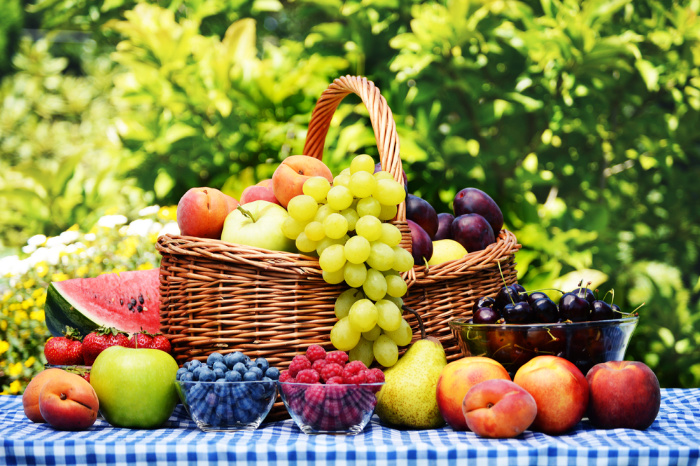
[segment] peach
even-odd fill
[[[272,178],[272,188],[275,196],[279,201],[282,206],[286,208],[289,202],[293,197],[303,194],[302,188],[305,181],[309,178],[315,176],[324,176],[331,184],[333,181],[333,177],[329,168],[321,161],[313,157],[302,155],[293,155],[284,159],[274,172]]]
[[[582,419],[588,405],[589,391],[588,383],[585,377],[575,365],[566,359],[556,356],[542,355],[533,358],[518,369],[513,379],[515,383],[521,386],[531,394],[537,403],[537,415],[532,425],[533,430],[537,430],[550,435],[558,435],[569,431]]]
[[[99,408],[99,401],[96,393],[91,384],[77,374],[76,375],[62,370],[63,374],[52,377],[46,383],[41,390],[39,398],[39,404],[40,412],[45,421],[55,428],[61,430],[84,430],[93,425],[96,419]]]
[[[275,196],[272,190],[271,186],[266,186],[258,184],[246,187],[242,192],[240,200],[242,205],[258,200],[263,200],[280,205],[280,203]]]
[[[226,194],[224,194],[226,201],[228,210],[228,214],[229,213],[236,209],[240,203],[239,202],[238,200],[231,196]]]
[[[478,383],[470,388],[464,398],[462,405],[463,416],[470,430],[482,437],[495,438],[509,438],[517,436],[527,429],[535,420],[537,413],[537,404],[533,396],[524,389],[510,380],[498,379],[491,379]]]
[[[35,375],[26,387],[22,397],[23,407],[26,416],[33,422],[38,423],[42,423],[46,422],[40,413],[39,404],[39,397],[41,390],[46,383],[54,377],[64,372],[62,369],[52,368],[41,371],[36,375]]]
[[[611,361],[595,365],[588,371],[586,378],[589,384],[590,395],[587,414],[590,421],[595,427],[606,429],[619,428],[628,428],[640,430],[645,430],[653,423],[660,409],[660,387],[658,379],[652,370],[642,362],[634,361]]]
[[[467,357],[451,362],[444,367],[437,382],[436,395],[439,409],[445,421],[455,430],[468,430],[467,422],[462,411],[462,403],[467,392],[478,383],[491,379],[504,379],[510,381],[511,379],[505,368],[498,362],[490,357]]]
[[[225,218],[232,209],[234,198],[228,196],[217,189],[206,187],[190,188],[181,198],[177,207],[177,222],[182,235],[219,239],[222,231]]]

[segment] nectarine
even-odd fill
[[[60,430],[83,430],[93,425],[96,419],[99,408],[99,401],[94,389],[87,381],[80,376],[62,370],[63,374],[51,377],[42,388],[39,397],[39,405],[41,416],[53,427]]]
[[[243,191],[241,195],[240,201],[242,205],[258,200],[262,200],[277,204],[279,205],[280,203],[275,196],[268,181],[267,185],[260,185],[258,184],[246,187]]]
[[[227,195],[217,189],[206,187],[190,188],[181,198],[177,207],[177,222],[181,235],[216,239],[220,238],[224,222],[228,213],[236,207]]]
[[[52,368],[43,370],[33,377],[25,389],[22,399],[24,412],[28,419],[36,423],[41,423],[46,422],[40,413],[39,404],[39,397],[41,390],[46,383],[54,377],[65,372],[62,369]]]
[[[517,436],[527,429],[533,422],[537,414],[537,405],[533,396],[524,389],[510,380],[498,379],[490,379],[474,385],[465,395],[462,406],[463,415],[469,428],[479,436],[493,438],[509,438]]]
[[[286,208],[289,202],[293,197],[303,194],[303,185],[306,179],[315,176],[322,176],[332,183],[333,179],[331,171],[322,161],[310,156],[300,155],[294,155],[288,157],[282,161],[273,174],[272,179],[272,187],[274,195],[282,206]]]

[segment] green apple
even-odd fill
[[[101,413],[107,422],[116,427],[139,428],[155,428],[163,424],[171,415],[178,401],[175,383],[178,365],[171,355],[161,350],[141,348],[136,349],[117,346],[112,346],[101,352],[93,363],[91,370],[90,382],[98,396]]]
[[[284,235],[282,231],[282,225],[288,217],[288,213],[284,207],[264,200],[256,200],[239,207],[228,214],[224,223],[221,239],[228,242],[257,247],[270,250],[296,252],[295,242]]]
[[[428,262],[428,266],[433,266],[452,260],[460,259],[467,254],[467,250],[457,241],[450,239],[443,239],[441,240],[433,241],[433,254],[431,258]]]

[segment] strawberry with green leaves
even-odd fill
[[[48,364],[55,365],[83,365],[83,350],[82,343],[80,339],[80,334],[74,329],[70,327],[66,327],[66,331],[64,332],[64,336],[50,338],[46,343],[44,347],[44,353]]]
[[[107,327],[101,327],[84,336],[83,343],[83,354],[85,365],[92,365],[99,354],[108,347],[115,346],[129,347],[129,339],[127,334],[115,328]]]
[[[172,349],[171,345],[168,338],[163,334],[160,333],[153,336],[153,339],[151,344],[151,348],[158,349],[170,354]]]
[[[134,334],[129,339],[129,348],[139,348],[158,349],[171,354],[171,345],[167,337],[161,333],[153,334],[143,330]]]

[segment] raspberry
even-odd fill
[[[344,384],[342,376],[335,376],[333,377],[328,378],[330,379],[325,380],[326,384]]]
[[[327,363],[322,369],[320,374],[322,379],[326,382],[333,377],[338,377],[343,375],[343,367],[336,363]]]
[[[312,369],[305,369],[298,372],[296,376],[296,382],[299,383],[314,384],[318,383],[320,378],[318,372]]]
[[[305,398],[306,402],[311,404],[318,405],[324,402],[325,398],[325,389],[326,388],[319,384],[308,387],[305,391]]]
[[[297,373],[305,369],[311,369],[311,362],[303,355],[296,355],[290,364],[289,369],[290,374],[294,377],[296,377]]]
[[[330,363],[335,363],[341,366],[345,365],[348,360],[348,356],[346,352],[340,351],[333,351],[326,354],[326,361]]]
[[[366,383],[381,383],[385,381],[385,377],[383,372],[378,368],[372,368],[374,369],[370,369],[366,377]]]
[[[314,361],[313,362],[311,368],[316,371],[320,374],[323,368],[327,363],[328,362],[324,359],[318,359]]]
[[[369,372],[365,365],[362,361],[357,360],[349,363],[344,367],[342,375],[345,383],[352,384],[361,384],[366,382],[367,374]]]
[[[285,382],[294,383],[295,381],[294,377],[293,377],[289,371],[290,370],[284,370],[280,372],[279,379],[277,379],[281,382]]]
[[[323,360],[326,356],[326,352],[324,348],[318,345],[310,345],[306,351],[306,356],[309,361],[313,363],[317,360]]]

